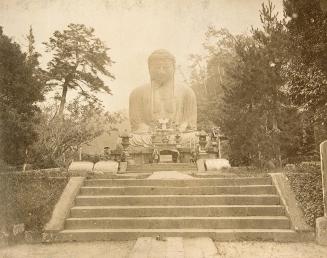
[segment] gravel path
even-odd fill
[[[98,242],[76,243],[68,243],[46,244],[36,244],[30,245],[26,244],[8,247],[0,249],[0,258],[98,258],[107,257],[114,258],[118,258],[127,257],[131,249],[133,248],[135,241],[113,242],[110,241],[106,242]]]
[[[283,243],[261,242],[216,242],[217,253],[213,256],[206,256],[205,251],[198,252],[194,243],[194,239],[183,239],[183,244],[169,245],[171,247],[176,246],[175,250],[166,251],[171,254],[175,252],[175,254],[181,253],[181,245],[184,250],[184,255],[175,256],[175,258],[179,257],[190,258],[210,258],[214,257],[231,258],[308,258],[327,258],[327,246],[320,246],[314,243]],[[7,247],[0,249],[0,258],[102,258],[106,257],[113,258],[128,258],[131,254],[136,241],[125,241],[123,242],[98,242],[76,243],[39,244],[30,245],[25,244]],[[158,244],[152,243],[151,252],[148,252],[150,256],[141,256],[145,258],[161,257],[163,252],[162,243],[158,240]],[[210,251],[206,248],[207,253]],[[156,245],[158,250],[155,250]]]
[[[327,258],[327,246],[320,246],[314,243],[285,243],[263,242],[216,242],[217,252],[220,255],[217,257],[230,258],[291,258]]]

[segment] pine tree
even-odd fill
[[[39,110],[35,102],[43,100],[42,90],[43,86],[34,75],[34,66],[25,60],[27,55],[23,54],[18,44],[14,43],[10,38],[3,34],[1,27],[0,30],[0,117],[0,158],[10,164],[23,164],[26,148],[36,139],[36,133],[33,126],[37,123],[36,116]]]
[[[48,83],[53,86],[60,87],[62,91],[60,98],[59,116],[63,115],[68,90],[77,90],[79,94],[90,101],[97,100],[97,98],[93,93],[103,91],[110,94],[111,90],[104,82],[101,75],[114,79],[114,77],[107,68],[113,64],[113,62],[107,53],[108,49],[102,41],[94,35],[94,29],[81,24],[69,24],[67,29],[62,32],[55,31],[49,42],[45,43],[48,52],[53,53],[53,58],[48,64]]]
[[[283,140],[288,139],[293,142],[298,135],[301,128],[294,127],[295,132],[291,131],[289,124],[293,125],[297,115],[297,109],[291,106],[283,91],[284,80],[281,69],[288,59],[288,54],[285,48],[288,42],[287,33],[282,21],[278,21],[278,14],[274,12],[274,7],[270,1],[266,4],[263,4],[260,14],[262,29],[252,29],[252,35],[248,37],[239,37],[235,45],[235,50],[237,57],[236,62],[227,71],[227,79],[224,87],[225,91],[222,112],[223,115],[221,121],[224,132],[230,139],[233,159],[239,164],[258,164],[268,160],[274,160],[276,164],[280,165],[282,157],[286,157],[291,153],[290,149],[287,145],[283,144]],[[295,145],[295,150],[299,147]]]
[[[327,65],[326,61],[327,55],[327,13],[322,10],[322,1],[314,0],[310,1],[302,0],[284,0],[284,8],[288,18],[287,26],[290,39],[289,46],[287,50],[291,53],[289,62],[284,69],[285,78],[287,79],[287,90],[288,96],[292,101],[296,105],[302,110],[303,114],[310,122],[303,125],[314,128],[303,128],[303,131],[311,132],[310,137],[314,139],[315,151],[318,154],[320,142],[326,139],[327,127],[327,118],[325,115],[327,111]],[[312,153],[309,149],[305,148],[307,153]],[[312,145],[312,142],[307,142],[308,145]]]

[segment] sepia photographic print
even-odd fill
[[[0,258],[253,258],[327,258],[327,0],[56,0],[0,0]]]

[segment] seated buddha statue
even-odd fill
[[[175,125],[181,135],[186,135],[196,131],[197,117],[197,107],[195,94],[190,87],[175,84],[174,76],[175,72],[175,57],[167,51],[161,49],[153,52],[148,59],[148,66],[150,77],[150,83],[134,89],[130,95],[129,102],[129,116],[132,134],[131,145],[138,145],[142,146],[151,145],[151,133],[153,130],[153,126],[156,121],[166,120]]]

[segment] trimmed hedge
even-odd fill
[[[293,172],[285,173],[288,179],[298,202],[304,213],[305,218],[307,223],[313,227],[315,227],[315,222],[316,218],[323,216],[324,211],[323,204],[322,181],[320,165],[316,164],[299,164]]]
[[[40,238],[43,227],[50,219],[52,211],[60,196],[69,179],[68,175],[57,177],[60,173],[59,172],[53,173],[32,172],[26,173],[16,173],[0,173],[0,234],[7,237],[9,240],[15,240],[13,234],[13,225],[24,223],[25,230],[34,233],[32,234]]]

